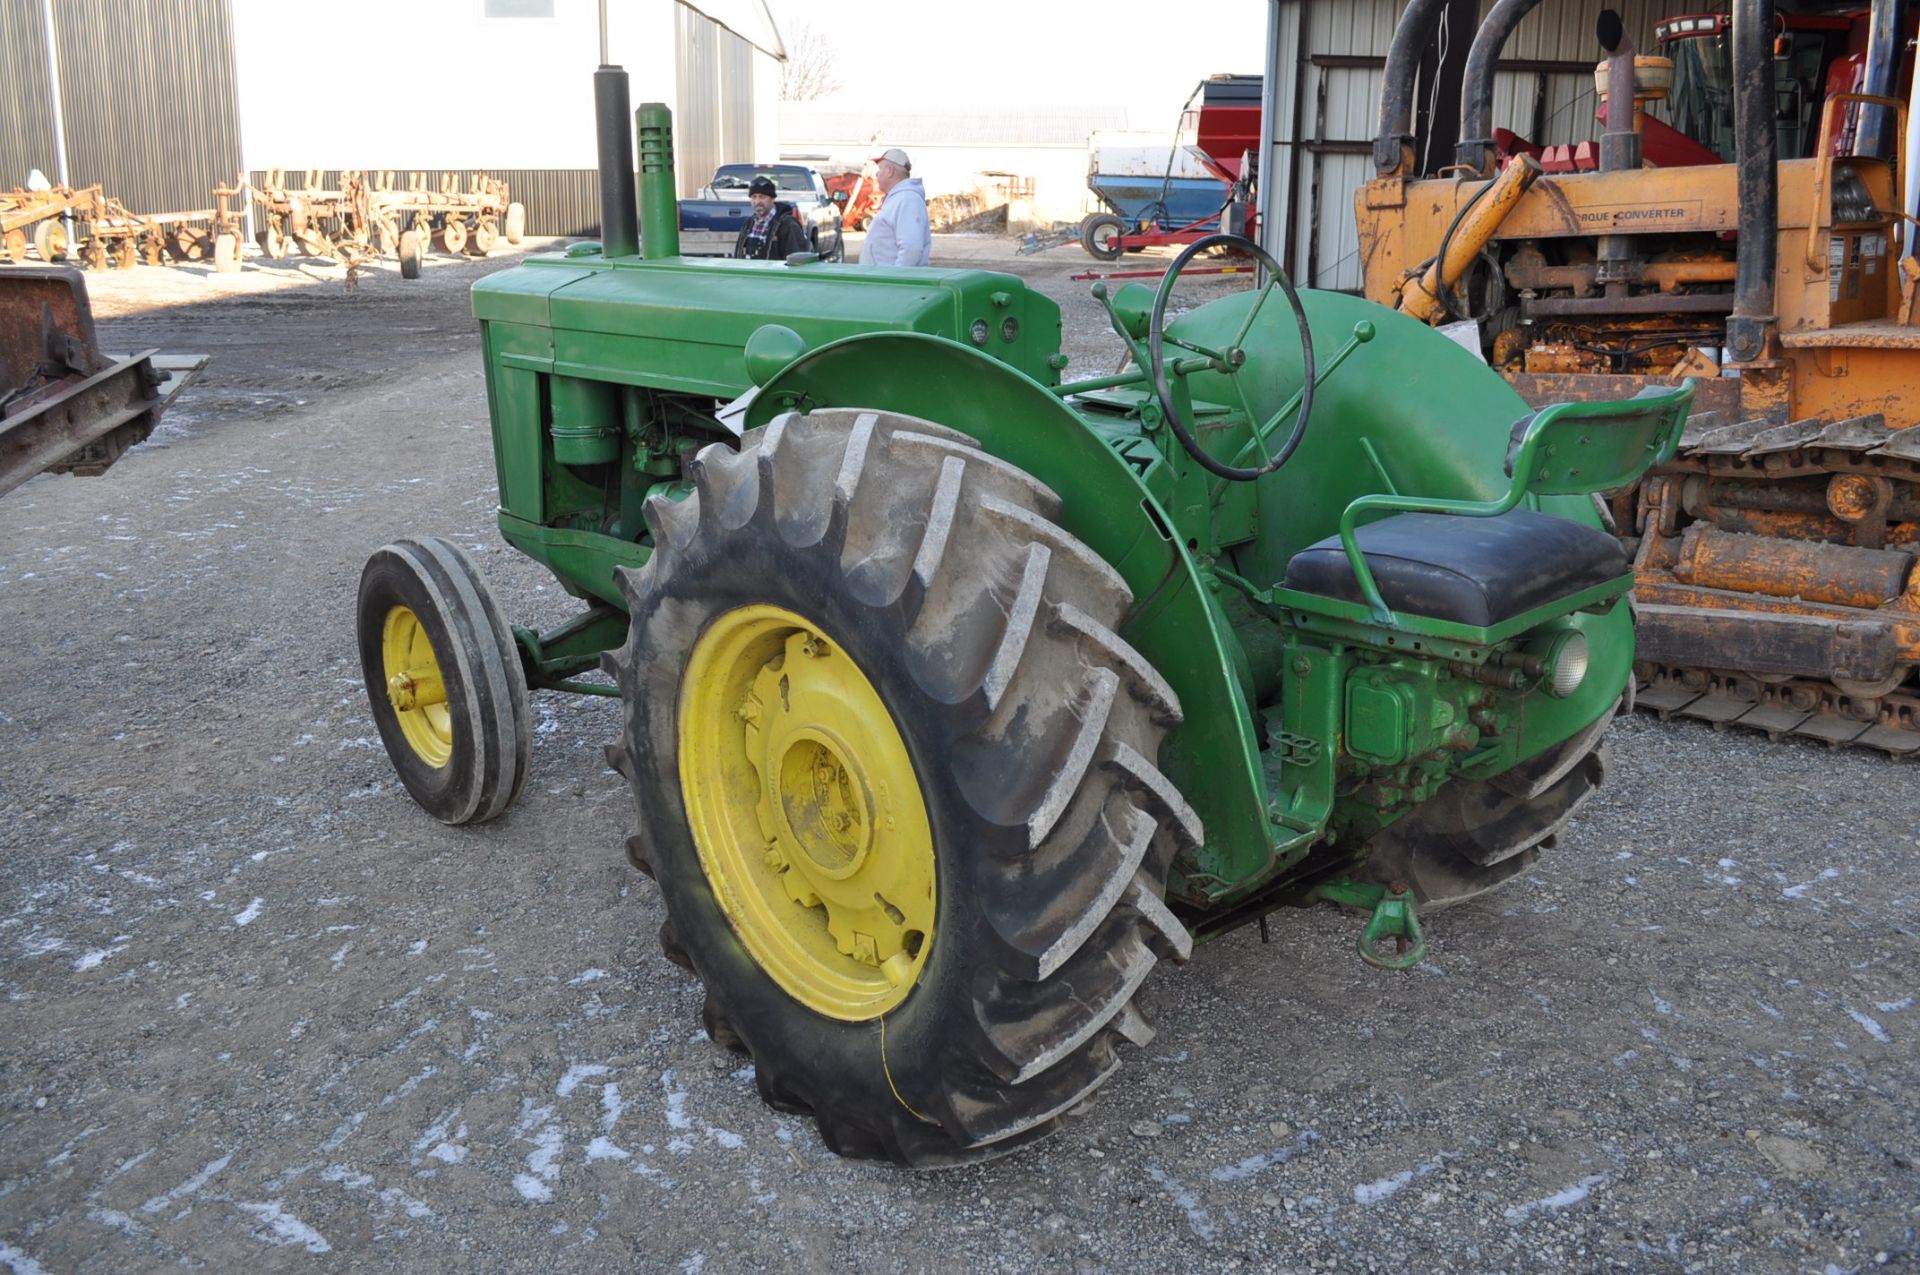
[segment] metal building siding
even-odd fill
[[[49,78],[48,57],[41,0],[0,0],[0,190],[25,185],[31,169],[39,168],[50,181],[58,181],[57,147]]]
[[[209,207],[214,183],[238,176],[242,160],[230,6],[228,0],[52,0],[70,181],[75,185],[98,183],[135,212],[156,212]]]
[[[1370,141],[1376,127],[1385,56],[1405,0],[1300,0],[1306,47],[1288,63],[1298,77],[1299,116],[1293,123],[1295,174],[1290,184],[1290,260],[1295,279],[1307,287],[1353,289],[1361,284],[1352,204],[1354,192],[1371,174]]]
[[[691,196],[725,159],[722,108],[721,41],[724,31],[714,22],[683,5],[676,8],[677,78],[674,116],[675,172],[681,196]]]
[[[721,73],[718,83],[722,121],[722,162],[759,162],[776,157],[757,156],[754,123],[754,47],[744,39],[730,31],[721,30],[719,34]]]

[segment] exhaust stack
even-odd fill
[[[1727,323],[1728,344],[1733,361],[1758,360],[1765,355],[1769,332],[1775,322],[1775,273],[1777,258],[1778,211],[1776,106],[1772,48],[1775,25],[1773,0],[1735,0],[1732,29],[1738,209],[1737,269],[1734,310]]]
[[[602,254],[607,257],[633,256],[639,249],[633,166],[633,145],[629,122],[630,100],[627,73],[619,66],[602,64],[595,72],[594,83],[600,201]]]

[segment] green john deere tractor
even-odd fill
[[[545,564],[585,608],[556,631],[510,628],[467,558],[444,540],[403,540],[374,554],[361,581],[358,630],[373,710],[401,778],[423,808],[452,824],[498,816],[516,796],[529,764],[528,688],[612,693],[578,676],[600,665],[617,679],[624,728],[608,754],[637,799],[629,857],[661,890],[666,953],[705,980],[711,1037],[750,1054],[766,1101],[813,1117],[834,1150],[928,1167],[997,1154],[1044,1135],[1152,1032],[1134,997],[1157,961],[1281,906],[1330,900],[1369,911],[1361,954],[1388,967],[1419,959],[1416,910],[1473,896],[1524,870],[1601,780],[1600,740],[1630,681],[1632,574],[1590,501],[1672,451],[1692,389],[1532,411],[1496,374],[1427,326],[1344,294],[1297,292],[1253,244],[1272,282],[1167,319],[1173,280],[1098,295],[1134,357],[1127,373],[1063,384],[1058,306],[992,272],[680,258],[667,110],[638,110],[642,197],[636,219],[623,75],[600,71],[604,237],[477,283],[505,540]]]

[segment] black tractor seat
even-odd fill
[[[1630,568],[1618,540],[1602,530],[1559,517],[1521,508],[1492,517],[1408,512],[1390,516],[1356,529],[1355,538],[1387,606],[1396,612],[1484,628],[1622,577]],[[1283,584],[1286,589],[1354,603],[1366,600],[1337,534],[1305,547],[1289,559]]]

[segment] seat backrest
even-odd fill
[[[1631,398],[1611,401],[1555,403],[1517,420],[1512,430],[1505,470],[1523,494],[1576,495],[1615,489],[1630,484],[1650,467],[1671,457],[1685,423],[1695,384],[1690,378],[1674,389],[1647,387]]]
[[[1398,624],[1384,601],[1354,537],[1359,517],[1386,511],[1427,512],[1474,517],[1498,516],[1515,508],[1529,495],[1577,495],[1620,488],[1634,482],[1651,466],[1669,459],[1675,450],[1691,404],[1695,383],[1691,377],[1674,389],[1647,388],[1630,399],[1599,402],[1566,402],[1549,405],[1516,421],[1511,431],[1506,468],[1511,483],[1502,498],[1490,502],[1380,494],[1364,495],[1352,501],[1341,514],[1338,535],[1376,623]]]

